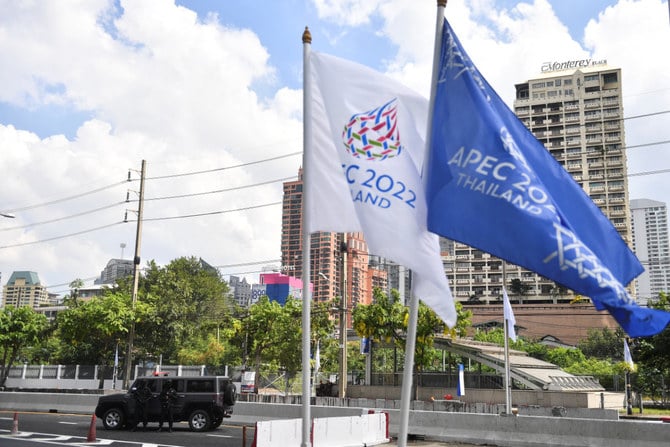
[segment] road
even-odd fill
[[[85,415],[50,413],[18,413],[18,435],[12,435],[14,424],[14,413],[0,411],[0,446],[5,447],[70,446],[85,443],[91,431],[91,415]],[[215,430],[202,433],[190,432],[187,423],[176,423],[172,433],[164,431],[156,432],[157,424],[150,424],[147,431],[140,430],[133,432],[125,430],[113,431],[105,430],[101,422],[97,420],[95,426],[97,444],[115,447],[215,447],[250,447],[253,439],[253,427],[247,427],[246,446],[242,443],[243,427],[224,424]]]

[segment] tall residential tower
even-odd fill
[[[625,241],[632,243],[627,176],[620,69],[608,67],[605,63],[586,60],[544,64],[541,75],[516,85],[515,114],[585,191],[613,224]],[[451,282],[455,297],[461,301],[480,302],[496,302],[500,300],[502,281],[502,261],[487,254],[456,242],[445,258],[445,267]],[[575,297],[559,284],[517,266],[506,264],[507,288],[511,299],[526,303],[558,303],[571,301]],[[513,281],[516,287],[510,288]]]
[[[635,281],[635,287],[637,299],[640,305],[646,305],[649,300],[656,299],[661,291],[670,291],[670,246],[668,232],[667,208],[665,203],[647,199],[635,199],[630,201],[632,221],[634,251],[646,269]]]

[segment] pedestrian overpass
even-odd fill
[[[596,379],[590,376],[575,376],[560,369],[557,365],[531,357],[526,352],[509,349],[510,378],[533,390],[560,391],[605,391]],[[504,348],[494,344],[461,339],[455,340],[449,338],[435,337],[435,347],[481,364],[493,369],[503,375],[505,374],[505,361]]]

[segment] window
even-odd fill
[[[532,88],[543,88],[545,87],[545,83],[543,82],[540,82],[532,84]]]
[[[195,379],[191,380],[187,380],[187,388],[188,392],[214,392],[213,385],[213,381],[209,380],[200,380]]]
[[[587,82],[592,81],[596,81],[598,80],[598,76],[597,74],[595,75],[590,75],[584,76],[584,81]]]
[[[556,81],[555,79],[555,86],[559,87],[560,86],[561,86],[562,81],[561,79],[557,79]]]
[[[618,77],[616,72],[612,72],[614,73],[607,73],[603,74],[603,83],[607,84],[610,83],[614,83],[618,82]]]

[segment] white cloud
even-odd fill
[[[64,2],[15,2],[0,0],[0,60],[9,61],[0,72],[0,102],[35,111],[48,104],[89,113],[90,118],[76,124],[76,135],[69,139],[59,134],[44,138],[5,122],[0,124],[0,170],[3,174],[0,210],[5,211],[115,185],[73,200],[16,212],[17,219],[0,221],[0,246],[14,245],[82,231],[105,225],[117,225],[79,236],[0,250],[0,269],[6,280],[13,270],[36,270],[47,284],[66,283],[78,277],[97,276],[109,258],[120,256],[120,244],[126,242],[125,257],[133,256],[135,223],[120,223],[126,210],[137,209],[137,202],[123,203],[128,189],[134,201],[139,182],[124,182],[130,168],[135,180],[142,160],[147,160],[147,177],[209,170],[240,165],[246,166],[197,175],[146,180],[147,199],[190,194],[187,198],[146,201],[145,219],[215,212],[281,201],[281,183],[206,195],[196,194],[298,175],[300,155],[256,164],[247,163],[302,151],[302,92],[279,85],[271,56],[254,30],[223,24],[216,14],[199,16],[170,0],[122,1],[117,11],[108,0],[71,0]],[[626,115],[667,110],[670,103],[670,67],[662,46],[670,40],[666,3],[656,0],[622,0],[589,23],[582,43],[573,40],[546,0],[518,3],[511,9],[489,0],[449,2],[445,14],[480,71],[510,105],[514,97],[514,84],[535,77],[544,61],[595,56],[622,68]],[[198,255],[215,266],[280,258],[281,206],[173,220],[147,220],[144,225],[141,258],[164,263],[179,256]],[[374,33],[387,39],[396,52],[380,68],[428,96],[434,37],[435,8],[412,0],[334,1],[314,1],[318,14],[338,27],[312,26],[345,34],[381,23]],[[628,145],[670,139],[670,114],[626,122]],[[666,146],[629,150],[630,172],[670,167]],[[662,175],[631,178],[631,198],[646,197],[670,203],[670,196],[661,185]],[[8,227],[32,224],[114,204],[109,208],[56,223],[3,231]],[[259,269],[253,266],[233,269],[238,272]]]

